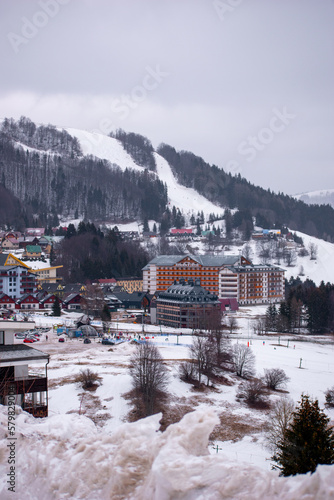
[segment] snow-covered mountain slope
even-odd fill
[[[124,149],[120,141],[114,138],[109,137],[100,133],[90,132],[72,128],[66,128],[65,130],[73,137],[77,137],[84,155],[92,155],[98,158],[107,160],[113,164],[117,164],[123,171],[126,169],[131,169],[139,171],[143,171],[143,167],[136,164],[128,153]]]
[[[334,189],[327,189],[325,190],[320,190],[311,192],[303,193],[298,194],[293,196],[298,200],[300,200],[308,204],[330,204],[333,208],[334,206]]]
[[[157,168],[157,175],[162,182],[166,183],[168,191],[168,198],[170,206],[178,208],[186,215],[203,211],[204,215],[212,213],[223,213],[224,208],[212,203],[193,189],[180,185],[175,177],[169,164],[163,157],[154,152]],[[113,164],[117,164],[123,171],[127,168],[136,170],[143,171],[143,167],[137,165],[128,153],[124,149],[122,143],[118,140],[99,133],[90,132],[71,128],[64,129],[72,136],[77,138],[79,142],[84,155],[92,155],[98,158],[107,160]]]
[[[165,182],[168,187],[168,197],[170,206],[176,206],[187,215],[201,211],[205,214],[214,213],[223,213],[223,208],[212,203],[193,189],[180,185],[175,177],[169,164],[163,157],[156,153],[155,154],[157,169],[157,173],[161,181]]]

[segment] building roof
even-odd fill
[[[219,302],[218,297],[207,290],[201,286],[199,280],[195,280],[195,281],[191,279],[187,281],[183,279],[179,281],[175,280],[174,284],[170,286],[167,290],[159,292],[159,295],[156,301],[160,301],[165,299],[172,300],[179,302]]]
[[[248,265],[243,265],[229,266],[229,270],[230,269],[235,272],[259,272],[263,271],[268,272],[268,271],[281,272],[285,272],[285,270],[275,265],[271,264],[250,264]]]
[[[44,235],[45,229],[46,228],[26,228],[26,232],[25,230],[26,235],[33,236],[40,236]]]
[[[240,255],[222,255],[218,256],[208,255],[192,255],[187,254],[183,255],[161,255],[156,257],[149,262],[143,269],[149,269],[149,266],[153,264],[160,266],[172,266],[183,260],[188,257],[203,266],[212,267],[217,267],[229,265],[233,265],[237,264],[240,259]]]
[[[81,293],[73,293],[71,294],[70,294],[63,299],[63,302],[66,304],[78,296],[80,297],[80,300],[82,298],[80,294]]]
[[[6,254],[0,253],[0,266],[5,266],[6,261],[7,261],[9,254]]]
[[[124,281],[142,281],[143,278],[139,277],[122,277],[120,278],[116,278],[118,279],[114,282],[118,283]]]
[[[32,297],[34,300],[33,300],[35,303],[40,301],[38,299],[34,294],[30,293],[26,293],[22,295],[16,300],[17,304],[19,304],[25,301],[28,297]]]
[[[30,253],[41,253],[42,251],[42,250],[40,245],[27,245],[26,247],[26,251]]]
[[[32,361],[49,360],[49,354],[43,352],[37,349],[31,347],[24,344],[15,344],[11,345],[0,345],[0,367],[2,363],[25,361]]]
[[[4,293],[0,293],[0,301],[3,298],[10,299],[7,301],[14,303],[15,303],[15,300],[11,297],[8,295]]]

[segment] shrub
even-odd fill
[[[268,401],[266,395],[266,388],[260,380],[256,379],[252,379],[244,382],[240,384],[238,390],[237,394],[237,398],[244,399],[247,404],[251,406],[259,406],[263,408],[267,408],[269,406]]]
[[[97,374],[88,368],[80,371],[79,375],[76,378],[76,382],[77,382],[81,384],[83,389],[86,390],[95,390],[101,383],[101,377]]]
[[[196,375],[196,371],[194,363],[191,361],[186,361],[182,363],[181,364],[179,370],[181,380],[183,380],[187,382],[194,382],[195,377]]]
[[[285,373],[283,369],[278,368],[275,368],[271,369],[265,369],[264,372],[263,382],[267,388],[274,390],[285,387],[287,382],[291,379],[285,374]]]

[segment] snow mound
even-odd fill
[[[261,470],[254,466],[231,462],[223,455],[209,455],[207,446],[210,433],[219,420],[213,409],[198,410],[186,415],[179,423],[169,426],[164,433],[159,432],[160,413],[137,422],[122,425],[112,436],[97,430],[89,418],[72,414],[36,419],[17,409],[15,438],[16,461],[16,493],[8,491],[7,476],[9,469],[7,459],[9,452],[8,444],[12,438],[7,435],[7,407],[0,407],[0,437],[1,475],[0,492],[1,500],[16,499],[34,500],[39,497],[45,500],[59,500],[68,498],[98,500],[116,499],[147,500],[204,500],[237,499],[262,500],[272,499],[297,500],[314,498],[326,500],[334,496],[334,466],[320,466],[315,473],[287,478],[279,477],[276,472]]]

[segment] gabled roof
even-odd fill
[[[7,302],[15,303],[15,300],[11,297],[8,295],[4,293],[0,293],[0,300],[5,299],[6,299]]]
[[[21,296],[21,297],[17,299],[16,303],[20,304],[21,303],[25,301],[28,297],[32,297],[34,300],[32,301],[36,302],[34,303],[39,302],[38,298],[31,293],[26,293],[22,295]]]
[[[62,300],[56,295],[52,293],[50,294],[49,294],[42,298],[40,300],[41,303],[44,303],[53,297],[57,297],[60,302],[62,302]]]
[[[63,299],[63,302],[66,304],[72,300],[76,297],[79,296],[81,300],[82,296],[78,293],[73,293],[71,294],[70,294]]]
[[[18,265],[24,267],[28,269],[30,269],[28,265],[27,265],[17,257],[14,254],[10,253],[6,256],[8,257],[9,260],[9,258],[14,260],[17,264]]]

